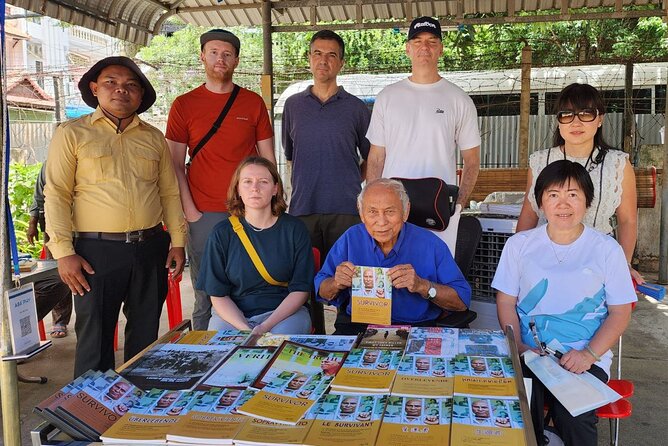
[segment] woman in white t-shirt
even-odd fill
[[[594,188],[590,175],[581,164],[567,160],[559,160],[545,167],[537,178],[534,193],[537,204],[547,219],[547,224],[515,234],[506,242],[492,285],[497,291],[497,311],[501,327],[513,326],[519,353],[531,349],[538,352],[529,325],[534,322],[542,342],[558,341],[565,348],[560,363],[565,369],[578,374],[587,371],[604,382],[608,380],[612,354],[610,350],[627,327],[631,313],[631,303],[637,301],[623,249],[613,238],[583,224],[583,219],[594,198]],[[553,397],[548,402],[558,432],[566,445],[597,446],[596,416],[593,410],[575,418]],[[543,396],[545,388],[534,378],[532,405],[534,427],[539,445],[543,443]]]
[[[604,103],[597,89],[587,84],[574,83],[564,88],[556,101],[555,109],[558,126],[555,130],[552,148],[536,151],[530,155],[527,188],[524,203],[517,223],[517,232],[535,227],[545,222],[545,218],[532,194],[536,179],[543,168],[550,163],[562,159],[567,159],[583,165],[592,179],[594,186],[594,195],[592,206],[586,211],[583,223],[607,234],[611,234],[614,229],[610,219],[615,215],[617,223],[616,230],[617,239],[622,246],[633,278],[639,283],[645,282],[642,276],[630,266],[637,239],[637,203],[635,175],[627,153],[612,147],[604,141],[602,126],[606,111]]]

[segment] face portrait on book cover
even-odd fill
[[[128,383],[122,381],[118,381],[111,386],[108,390],[104,397],[111,400],[118,400],[130,389],[131,385]]]
[[[361,365],[364,367],[369,367],[373,366],[376,362],[380,354],[380,350],[366,350],[363,356]]]
[[[404,410],[404,422],[415,423],[419,422],[422,414],[422,400],[418,399],[411,398],[406,400]]]

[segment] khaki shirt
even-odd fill
[[[122,133],[116,133],[116,127],[98,107],[94,113],[62,124],[56,129],[49,147],[46,174],[45,201],[46,227],[50,239],[48,247],[56,259],[75,254],[72,241],[74,231],[87,232],[126,232],[150,228],[162,222],[166,224],[171,237],[172,247],[185,247],[186,228],[181,205],[178,186],[169,151],[162,133],[136,116]]]

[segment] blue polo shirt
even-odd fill
[[[316,214],[338,214],[357,215],[356,199],[361,190],[360,158],[367,159],[370,145],[365,135],[370,121],[370,112],[364,103],[358,98],[339,87],[338,91],[324,103],[311,93],[311,86],[304,91],[295,94],[286,100],[282,120],[282,141],[286,159],[292,162],[292,195],[290,201],[289,214],[297,216]]]
[[[348,261],[357,266],[372,266],[388,268],[401,264],[411,264],[421,278],[453,288],[463,302],[468,308],[471,298],[471,288],[456,264],[446,244],[430,231],[405,222],[396,243],[387,256],[381,250],[362,224],[354,225],[344,233],[334,245],[327,256],[321,270],[315,277],[315,289],[319,291],[321,283],[326,279],[334,276],[336,268],[341,262]],[[414,323],[436,320],[442,312],[441,308],[425,299],[417,293],[412,293],[405,289],[392,288],[392,323],[401,322]],[[346,314],[351,315],[350,288],[342,291],[329,303],[338,307],[345,304]],[[317,300],[327,303],[319,294]]]

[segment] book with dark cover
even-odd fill
[[[155,388],[170,390],[189,390],[196,386],[208,372],[221,363],[228,354],[235,348],[235,344],[211,345],[171,344],[162,344],[149,351],[129,368],[121,372],[123,376],[138,387],[144,390]]]
[[[361,339],[357,347],[360,348],[386,349],[391,350],[405,350],[407,339],[412,326],[407,325],[368,325],[366,330]]]

